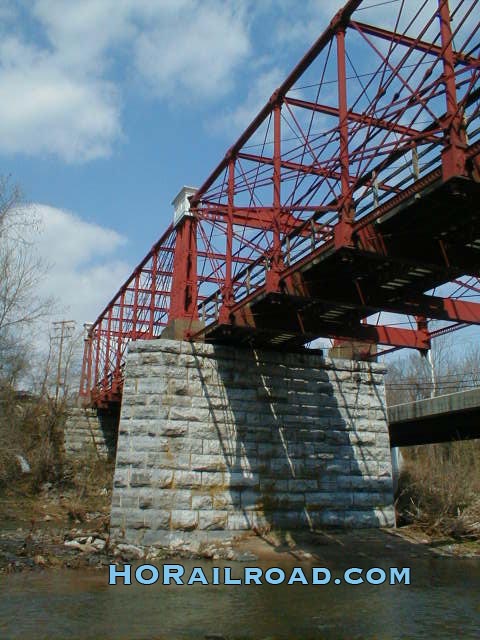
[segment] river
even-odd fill
[[[411,584],[381,585],[275,585],[228,586],[224,585],[164,586],[158,583],[152,586],[126,585],[109,586],[107,570],[51,570],[0,576],[0,639],[44,640],[202,639],[210,635],[232,639],[350,639],[464,639],[480,639],[480,559],[443,558],[431,556],[410,559]],[[232,574],[242,575],[244,565],[232,562],[225,563],[202,560],[182,561],[187,572],[194,566],[202,566],[208,576],[212,566],[232,566]],[[265,567],[280,566],[287,570],[294,566],[302,566],[307,573],[313,564],[291,559],[250,563]],[[329,567],[333,573],[345,569],[355,558],[355,550],[348,550],[343,560],[337,558]],[[357,562],[356,566],[376,566],[387,568],[393,564],[384,557],[376,562]]]

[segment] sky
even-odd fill
[[[261,0],[81,0],[0,0],[0,172],[20,186],[24,200],[42,223],[36,246],[51,268],[41,288],[60,299],[59,316],[81,322],[92,321],[172,220],[171,201],[183,185],[200,185],[278,85],[327,24],[342,2],[338,0]]]

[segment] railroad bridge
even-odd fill
[[[135,540],[169,541],[179,532],[198,537],[276,524],[387,524],[392,522],[389,448],[382,373],[377,357],[403,347],[427,352],[436,336],[480,322],[479,285],[480,228],[479,25],[477,0],[375,3],[370,0],[348,0],[199,188],[183,187],[174,202],[175,219],[90,327],[85,344],[81,389],[85,402],[103,408],[123,399],[112,526]],[[363,361],[329,359],[304,348],[318,338],[332,338],[337,348],[348,343]],[[432,329],[431,320],[443,321],[441,328]]]

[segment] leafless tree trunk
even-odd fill
[[[47,267],[32,249],[33,232],[38,231],[38,222],[30,208],[21,207],[20,190],[11,184],[8,179],[0,179],[0,379],[3,383],[14,384],[30,359],[29,346],[31,329],[35,322],[47,317],[51,312],[54,301],[40,297],[37,293],[41,279],[46,275]]]

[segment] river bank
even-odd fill
[[[66,466],[60,483],[45,482],[37,489],[32,488],[30,479],[26,478],[2,489],[0,499],[0,574],[48,569],[102,569],[113,562],[160,561],[167,557],[199,558],[230,561],[277,560],[287,561],[292,558],[319,561],[327,554],[336,554],[347,548],[358,548],[359,554],[374,558],[390,554],[408,557],[433,556],[480,557],[480,538],[476,536],[463,537],[447,536],[415,522],[395,529],[373,530],[328,530],[309,532],[270,532],[262,534],[249,534],[226,544],[208,544],[189,549],[180,543],[175,549],[166,550],[112,542],[108,536],[111,495],[112,468],[103,462],[89,460],[71,467]]]
[[[407,565],[419,558],[438,557],[480,558],[480,544],[478,540],[459,541],[449,538],[437,538],[428,536],[418,527],[408,526],[395,529],[329,530],[307,532],[289,531],[273,531],[260,535],[252,533],[236,539],[230,543],[208,544],[196,549],[184,547],[180,544],[175,550],[126,544],[111,541],[108,534],[108,514],[99,512],[86,512],[84,521],[80,523],[59,522],[59,518],[36,523],[32,522],[29,527],[10,521],[8,527],[0,531],[0,573],[6,574],[49,569],[85,569],[102,570],[112,563],[159,562],[168,558],[204,559],[243,562],[289,563],[293,560],[313,562],[340,561],[346,550],[356,549],[356,556],[363,560],[387,559],[394,565]]]

